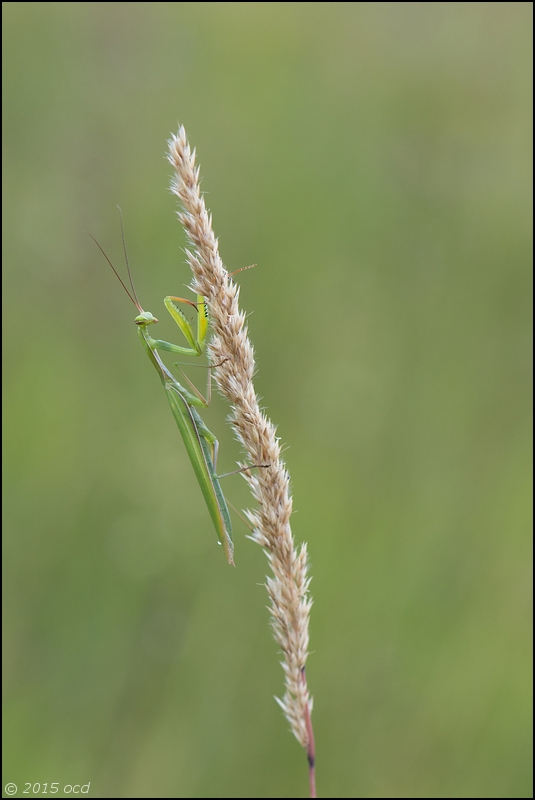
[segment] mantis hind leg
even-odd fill
[[[192,408],[195,423],[199,436],[203,438],[211,450],[210,456],[214,474],[216,471],[217,460],[219,448],[219,443],[217,438],[207,427],[197,412]]]

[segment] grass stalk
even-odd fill
[[[281,456],[281,449],[275,427],[262,411],[253,384],[255,364],[253,348],[248,336],[244,313],[238,305],[239,289],[223,265],[209,214],[200,190],[199,169],[195,164],[195,151],[190,148],[184,127],[180,127],[178,133],[169,140],[168,158],[174,170],[171,188],[182,204],[178,216],[188,235],[187,259],[193,274],[191,290],[204,296],[208,303],[213,334],[209,349],[211,363],[220,365],[213,370],[219,391],[231,403],[230,423],[251,464],[268,464],[268,468],[243,473],[258,507],[245,512],[252,526],[251,539],[262,547],[267,556],[272,573],[265,581],[270,601],[271,624],[274,637],[282,652],[285,687],[283,699],[275,698],[281,707],[296,738],[306,751],[309,765],[310,796],[315,798],[315,750],[311,718],[312,702],[308,689],[305,669],[309,640],[309,618],[312,601],[308,593],[310,579],[307,574],[307,543],[296,548],[290,526],[292,503],[289,488],[289,476]]]

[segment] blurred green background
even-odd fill
[[[117,204],[121,204],[132,267],[142,304],[160,317],[159,335],[178,342],[177,329],[161,306],[164,295],[181,293],[189,278],[165,154],[167,137],[182,122],[197,150],[208,204],[228,269],[258,263],[238,277],[258,360],[257,389],[283,440],[294,493],[296,539],[309,541],[314,601],[308,674],[314,703],[320,797],[530,797],[530,181],[531,3],[4,3],[4,297],[5,783],[86,784],[92,797],[306,797],[306,759],[272,697],[284,691],[279,658],[268,628],[265,557],[236,520],[236,571],[227,566],[157,377],[139,343],[133,323],[135,311],[87,233],[95,235],[118,267],[123,268]],[[218,397],[204,417],[221,441],[220,471],[231,470],[240,452],[225,426],[226,404]],[[226,495],[239,507],[249,503],[245,482],[236,475],[225,484]]]

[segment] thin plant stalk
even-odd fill
[[[245,450],[250,464],[268,464],[267,468],[243,473],[258,507],[245,512],[252,526],[251,539],[262,546],[273,574],[265,580],[270,602],[271,623],[274,637],[284,656],[285,693],[282,699],[276,698],[284,713],[296,738],[306,751],[309,765],[310,796],[315,798],[315,749],[311,718],[312,702],[308,689],[305,669],[309,640],[309,618],[312,601],[308,593],[310,579],[307,575],[307,543],[296,548],[290,526],[292,503],[289,488],[289,476],[281,456],[281,449],[275,427],[261,410],[253,383],[255,365],[253,348],[248,336],[244,312],[238,307],[239,288],[224,267],[212,227],[212,220],[200,191],[199,168],[195,166],[195,151],[190,148],[183,126],[169,141],[168,159],[175,171],[170,188],[182,204],[177,216],[187,232],[190,247],[185,251],[193,274],[191,290],[207,299],[213,334],[208,350],[211,363],[219,365],[213,370],[219,391],[230,403],[231,411],[229,419],[237,438]]]

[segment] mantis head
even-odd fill
[[[151,312],[142,311],[135,319],[136,325],[141,326],[145,326],[151,324],[157,323],[158,319],[154,317]]]

